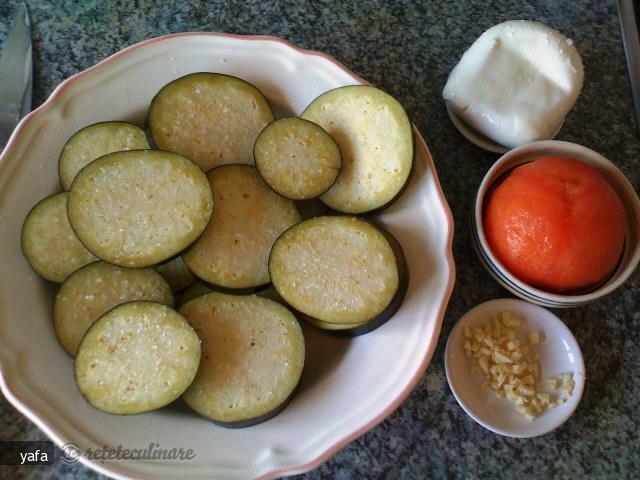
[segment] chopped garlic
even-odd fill
[[[497,350],[492,351],[494,352],[489,352],[492,353],[492,357],[494,361],[495,362],[500,364],[509,363],[513,363],[511,359],[506,355]]]
[[[513,328],[519,327],[521,323],[521,319],[511,312],[506,311],[502,313],[501,319],[503,324],[508,327],[515,327]]]
[[[522,319],[512,312],[504,311],[492,322],[480,327],[464,326],[464,349],[466,356],[477,360],[470,370],[483,374],[485,387],[490,387],[499,397],[507,399],[516,405],[516,410],[532,420],[545,411],[566,402],[566,398],[557,398],[539,389],[540,371],[539,354],[533,350],[544,338],[541,332],[529,332],[526,342],[517,339],[517,329],[522,325]],[[544,384],[553,389],[561,388],[567,395],[571,396],[575,385],[572,373],[566,373],[558,377],[546,380]]]
[[[569,396],[572,395],[575,384],[573,377],[573,373],[566,373],[562,375],[562,388]]]
[[[561,384],[560,380],[556,377],[551,377],[553,378],[550,378],[545,381],[545,384],[551,388],[555,389],[559,388]]]
[[[568,396],[571,396],[575,387],[575,383],[572,372],[567,372],[569,373],[564,373],[556,377],[553,377],[547,380],[546,383],[553,388],[557,389],[561,388]]]

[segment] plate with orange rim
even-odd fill
[[[444,313],[454,284],[455,270],[452,253],[453,219],[441,189],[428,147],[415,127],[414,171],[402,196],[374,217],[394,234],[404,249],[410,273],[409,289],[400,310],[382,327],[358,338],[339,338],[305,327],[307,357],[301,383],[291,403],[273,419],[245,429],[223,429],[190,412],[177,403],[154,412],[133,416],[116,416],[97,411],[84,401],[74,384],[73,363],[56,340],[51,319],[51,306],[56,287],[38,278],[25,261],[20,250],[20,228],[28,211],[38,200],[60,190],[57,174],[57,156],[69,136],[86,125],[105,120],[125,120],[143,126],[149,103],[160,87],[179,76],[203,70],[234,75],[258,86],[279,113],[298,115],[317,95],[339,86],[368,83],[325,54],[304,50],[278,38],[210,33],[184,33],[151,39],[125,49],[60,84],[45,103],[22,120],[0,157],[0,247],[3,252],[3,274],[0,278],[0,388],[8,400],[59,446],[73,444],[80,454],[79,461],[97,471],[115,478],[269,478],[311,470],[391,414],[412,391],[428,366],[436,346]],[[98,460],[88,452],[104,447],[143,450],[152,444],[158,449],[192,449],[194,455],[190,459],[144,460]]]

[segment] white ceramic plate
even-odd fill
[[[26,214],[38,200],[59,190],[56,158],[66,140],[74,131],[94,122],[119,119],[142,124],[151,98],[164,84],[183,75],[199,71],[215,71],[239,76],[260,88],[279,112],[300,113],[316,96],[331,88],[364,82],[333,59],[320,53],[301,50],[282,40],[268,37],[245,37],[217,34],[180,34],[147,41],[128,48],[62,83],[45,103],[21,122],[0,159],[0,200],[2,271],[0,278],[0,386],[7,399],[59,445],[74,442],[81,451],[106,445],[115,448],[146,448],[152,441],[162,448],[193,448],[196,458],[190,461],[96,461],[81,457],[82,462],[103,473],[119,478],[267,478],[313,469],[353,439],[375,426],[400,405],[422,376],[434,352],[441,322],[455,280],[451,246],[454,224],[437,179],[434,165],[423,138],[415,131],[415,170],[405,194],[378,217],[402,243],[410,270],[410,283],[406,299],[397,314],[378,330],[354,339],[341,339],[306,329],[308,356],[300,388],[290,405],[274,419],[250,428],[234,430],[221,428],[187,411],[173,406],[145,415],[121,417],[104,414],[87,405],[74,385],[72,361],[58,344],[52,328],[51,309],[54,288],[33,274],[20,252],[20,229]]]
[[[546,309],[521,300],[513,299],[498,299],[489,301],[475,307],[468,312],[457,322],[448,339],[445,354],[445,368],[450,387],[461,407],[477,422],[493,432],[510,437],[523,438],[538,436],[548,433],[561,425],[573,414],[579,403],[584,389],[585,369],[582,354],[577,342],[567,326],[556,316]],[[512,403],[505,399],[501,399],[491,389],[482,387],[483,377],[479,373],[470,371],[475,360],[467,358],[464,351],[464,327],[468,326],[472,328],[487,324],[493,316],[503,311],[510,311],[523,318],[523,324],[518,328],[520,332],[542,332],[544,338],[537,347],[540,358],[541,377],[542,381],[566,373],[573,373],[575,385],[573,393],[566,402],[545,412],[533,421],[518,413]]]

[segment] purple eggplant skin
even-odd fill
[[[286,408],[297,391],[297,386],[292,393],[279,405],[271,411],[257,417],[254,417],[243,420],[232,422],[223,422],[204,417],[205,418],[214,424],[225,428],[234,429],[240,429],[245,428],[262,423],[275,417]],[[200,413],[194,410],[184,401],[185,405],[199,415],[202,416]]]
[[[382,233],[389,243],[395,256],[398,270],[399,283],[398,288],[394,296],[385,309],[379,314],[365,323],[350,328],[331,330],[322,328],[313,323],[316,321],[322,321],[301,312],[297,310],[290,305],[285,304],[296,316],[300,320],[301,320],[317,329],[332,335],[343,337],[354,337],[366,334],[378,328],[391,319],[401,306],[407,291],[410,278],[408,266],[401,246],[397,239],[387,230],[372,220],[360,217],[361,220],[365,220],[372,225]]]

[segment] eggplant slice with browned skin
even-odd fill
[[[202,359],[196,378],[183,396],[184,401],[196,412],[218,424],[228,427],[245,427],[267,420],[281,411],[288,403],[300,379],[305,360],[305,342],[301,327],[295,317],[288,309],[276,302],[253,295],[239,296],[213,292],[193,299],[180,309],[180,313],[187,318],[202,340]]]
[[[148,149],[149,145],[145,131],[136,125],[127,122],[117,121],[109,121],[93,124],[83,128],[70,137],[63,148],[60,155],[58,165],[59,176],[63,189],[67,191],[71,188],[72,182],[79,171],[94,160],[104,155],[119,151],[138,149]]]
[[[196,278],[188,268],[180,255],[179,255],[155,267],[158,272],[162,275],[169,285],[173,292],[180,292],[186,289],[196,282]]]
[[[193,284],[180,293],[177,298],[176,305],[179,308],[190,301],[196,298],[211,292],[214,290],[209,285],[197,279]]]
[[[108,413],[119,414],[135,414],[147,412],[165,406],[180,397],[191,384],[197,373],[201,357],[200,339],[187,320],[173,309],[161,304],[150,302],[132,302],[118,306],[101,317],[91,326],[81,341],[75,361],[75,377],[78,388],[86,400],[95,407]]]
[[[274,286],[280,296],[306,320],[314,326],[336,333],[355,335],[366,333],[383,324],[398,310],[406,292],[408,281],[408,274],[402,250],[396,240],[388,232],[360,218],[347,216],[324,216],[310,219],[297,224],[282,235],[273,246],[269,262],[270,275]]]
[[[28,262],[35,272],[44,278],[53,282],[61,283],[72,273],[83,266],[98,260],[80,241],[69,224],[67,213],[68,192],[63,192],[44,199],[34,206],[27,216],[23,225],[21,240],[23,252]]]
[[[323,128],[313,122],[295,117],[285,117],[270,124],[259,134],[254,147],[254,156],[256,167],[268,185],[281,195],[294,200],[302,200],[316,198],[328,190],[336,180],[342,164],[341,154],[337,144]]]
[[[150,150],[131,150],[105,155],[83,168],[76,177],[69,192],[68,215],[70,223],[82,243],[94,254],[105,261],[121,266],[138,268],[154,265],[170,258],[183,250],[198,238],[208,224],[213,208],[213,196],[206,176],[198,166],[188,159],[174,153]]]
[[[319,198],[331,208],[344,213],[359,214],[382,208],[394,200],[406,184],[411,172],[413,161],[413,140],[411,124],[402,105],[390,95],[372,86],[354,85],[333,89],[319,96],[305,109],[301,116],[316,123],[326,130],[337,142],[342,154],[342,168],[335,184]]]
[[[243,289],[243,292],[269,283],[268,258],[273,243],[279,235],[293,225],[300,221],[300,216],[293,201],[280,196],[268,187],[255,167],[246,165],[227,165],[211,169],[207,174],[214,195],[215,208],[208,227],[202,235],[183,255],[183,259],[190,270],[199,278],[217,287],[228,289]]]
[[[172,291],[163,277],[152,267],[137,269],[125,268],[98,261],[79,269],[67,278],[56,295],[53,311],[54,329],[60,343],[71,356],[75,356],[79,344],[84,334],[93,323],[106,312],[121,304],[133,301],[151,301],[172,306],[174,301]]]
[[[322,201],[317,198],[312,199],[295,201],[296,206],[303,220],[327,214],[328,208]]]
[[[178,153],[191,159],[206,171],[214,167],[227,164],[254,164],[252,152],[256,138],[265,126],[273,121],[274,117],[270,105],[264,96],[256,87],[245,81],[233,76],[216,73],[201,72],[187,75],[173,81],[163,87],[153,99],[148,112],[147,123],[154,142],[157,148]]]

